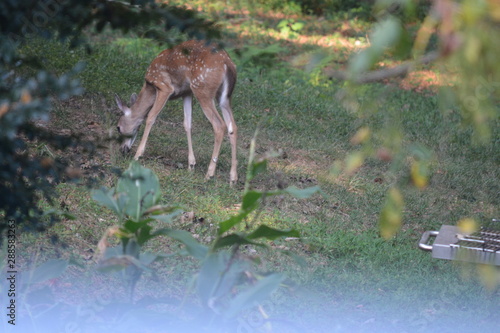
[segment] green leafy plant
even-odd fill
[[[295,19],[283,19],[285,20],[281,20],[278,24],[277,27],[280,31],[281,34],[286,37],[294,39],[298,37],[298,33],[304,28],[305,23],[300,21],[296,21]]]
[[[117,215],[120,226],[109,228],[99,244],[99,249],[104,256],[99,269],[106,271],[122,271],[129,286],[130,295],[132,299],[135,286],[143,271],[150,271],[147,266],[159,257],[158,256],[143,252],[141,248],[151,239],[170,232],[170,229],[162,229],[152,232],[151,222],[157,220],[168,224],[176,214],[181,212],[177,209],[157,205],[161,193],[158,178],[151,170],[143,167],[137,162],[132,162],[128,168],[119,179],[115,188],[95,190],[92,193],[93,198],[100,204],[110,209]],[[116,235],[121,243],[116,247],[110,248],[106,246],[107,238],[112,235]],[[188,240],[180,237],[187,242]]]
[[[254,177],[266,170],[267,160],[263,159],[254,162],[254,154],[251,153],[245,188],[239,213],[222,222],[218,223],[217,236],[211,244],[203,244],[196,240],[189,232],[166,227],[154,230],[151,224],[155,221],[169,224],[180,211],[176,208],[158,205],[160,190],[158,179],[153,172],[134,161],[120,178],[115,188],[95,190],[91,195],[98,203],[110,209],[117,215],[121,226],[109,228],[98,248],[104,253],[99,267],[103,270],[121,272],[128,284],[131,297],[137,282],[144,271],[151,272],[149,264],[165,255],[143,252],[144,245],[150,240],[161,235],[166,236],[183,244],[182,254],[187,254],[199,261],[200,267],[196,277],[196,290],[204,313],[208,313],[216,322],[233,320],[241,311],[256,304],[267,298],[286,279],[282,273],[259,273],[254,269],[253,260],[241,253],[240,246],[245,245],[267,247],[265,240],[274,240],[281,237],[300,237],[299,232],[295,230],[280,230],[258,223],[258,218],[261,207],[260,203],[266,196],[288,194],[298,198],[306,198],[319,191],[319,186],[302,189],[295,187],[267,192],[251,190],[249,185]],[[116,235],[121,243],[116,247],[105,247],[105,240],[112,235]],[[233,227],[245,222],[245,232],[232,232]],[[255,144],[255,138],[252,142],[251,152]]]
[[[302,189],[293,186],[280,190],[263,192],[250,189],[251,181],[259,174],[265,171],[267,166],[267,159],[254,161],[255,136],[251,143],[249,161],[245,189],[243,195],[240,213],[218,224],[217,236],[209,248],[208,255],[202,262],[202,267],[198,276],[197,289],[203,304],[218,313],[222,313],[226,319],[233,317],[242,310],[268,297],[280,284],[284,279],[284,275],[280,273],[272,273],[264,276],[252,270],[247,260],[239,252],[240,246],[248,244],[261,247],[267,247],[263,240],[274,240],[281,237],[300,237],[299,231],[293,230],[280,230],[258,223],[258,218],[262,200],[268,196],[286,194],[299,198],[307,198],[320,190],[318,186]],[[240,276],[246,276],[248,281],[241,292],[234,297],[230,297],[230,291],[235,287],[241,287],[238,281]],[[232,228],[241,223],[246,223],[246,232],[229,232]],[[253,212],[253,218],[249,223],[248,218]],[[229,298],[228,302],[222,302],[225,298]],[[219,304],[224,304],[221,308]],[[226,248],[230,248],[230,252]]]

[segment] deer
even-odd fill
[[[237,181],[237,128],[233,115],[231,104],[231,98],[237,79],[236,67],[226,51],[216,46],[203,41],[192,40],[163,51],[152,61],[147,70],[142,88],[138,95],[132,94],[130,100],[130,107],[124,104],[116,93],[115,98],[118,107],[121,112],[117,127],[118,132],[123,138],[121,149],[123,153],[129,152],[136,138],[139,128],[145,119],[145,128],[140,142],[133,159],[138,160],[144,153],[149,134],[158,115],[168,100],[183,98],[184,119],[183,124],[187,135],[188,151],[188,170],[194,170],[196,163],[192,145],[192,103],[193,95],[198,101],[206,117],[212,125],[214,134],[214,145],[211,158],[205,178],[210,179],[214,177],[222,141],[227,130],[231,146],[231,157],[230,184],[234,185]],[[222,117],[217,110],[215,100],[220,106]]]

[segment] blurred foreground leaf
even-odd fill
[[[381,212],[380,217],[379,224],[381,236],[388,239],[394,236],[401,227],[402,222],[402,218],[404,203],[403,198],[398,188],[391,188],[388,193],[386,200]]]

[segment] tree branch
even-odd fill
[[[438,59],[442,55],[438,52],[434,51],[429,53],[414,61],[407,62],[395,67],[378,70],[373,71],[364,73],[352,78],[350,77],[350,73],[343,71],[330,70],[325,72],[328,78],[332,79],[345,80],[343,81],[349,80],[354,83],[360,84],[380,81],[384,79],[395,77],[403,77],[407,75],[414,67],[418,65],[427,64],[433,62]]]

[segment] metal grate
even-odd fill
[[[434,258],[468,261],[471,262],[491,264],[500,266],[500,220],[493,219],[488,225],[482,226],[479,232],[469,235],[465,235],[461,234],[458,228],[454,226],[443,225],[439,231],[425,231],[418,245],[422,250],[431,251]],[[431,237],[435,237],[434,243],[430,244]]]
[[[495,219],[491,221],[496,224],[489,226],[481,226],[480,231],[475,234],[469,235],[457,235],[459,242],[455,245],[457,246],[465,248],[481,249],[482,251],[496,252],[500,251],[500,235],[499,220]]]

